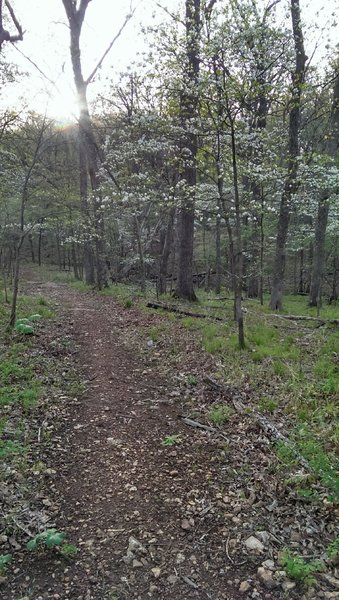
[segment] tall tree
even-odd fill
[[[180,100],[180,108],[182,125],[184,132],[182,147],[183,166],[182,170],[183,196],[178,213],[178,271],[176,291],[177,296],[191,301],[196,299],[193,287],[193,258],[195,203],[195,191],[197,180],[197,158],[198,148],[197,125],[198,107],[199,51],[200,27],[201,29],[200,0],[186,0],[185,6],[186,10],[185,24],[186,32],[186,69],[184,75],[184,82]]]
[[[310,306],[316,306],[320,304],[322,283],[325,258],[325,240],[330,204],[331,189],[327,185],[321,194],[318,205],[314,242],[314,250],[311,281],[309,302]],[[337,158],[339,146],[339,59],[337,59],[335,66],[333,94],[333,99],[329,123],[329,131],[327,137],[325,151],[329,159],[327,167],[332,168],[333,164]]]
[[[97,146],[92,121],[90,116],[87,95],[88,86],[101,66],[106,56],[132,15],[128,14],[123,25],[106,50],[89,76],[85,79],[83,72],[81,57],[80,39],[86,12],[91,0],[62,0],[70,27],[70,52],[79,108],[79,158],[80,180],[80,193],[82,210],[87,226],[91,226],[88,185],[89,181],[92,192],[93,230],[91,234],[94,239],[95,252],[93,254],[91,242],[87,241],[84,248],[84,268],[86,281],[91,284],[96,283],[100,290],[107,283],[107,278],[104,245],[104,220],[101,207],[102,203],[99,176]]]
[[[283,192],[281,197],[277,232],[275,256],[273,271],[273,283],[270,302],[270,305],[273,310],[282,310],[283,283],[285,271],[286,254],[286,246],[290,217],[291,201],[298,188],[297,174],[298,170],[298,158],[300,153],[299,146],[299,136],[301,116],[301,100],[303,87],[305,79],[306,62],[307,58],[305,54],[301,18],[300,4],[299,0],[291,0],[290,6],[293,34],[295,54],[295,67],[292,76],[292,81],[289,114],[289,135],[287,169]]]

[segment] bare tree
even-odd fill
[[[93,203],[94,253],[90,241],[85,242],[84,253],[84,268],[86,282],[90,284],[96,283],[100,290],[107,282],[107,278],[104,247],[104,222],[101,208],[101,199],[100,184],[98,172],[98,155],[96,142],[88,105],[87,92],[88,86],[93,79],[108,53],[130,18],[132,14],[127,15],[124,23],[105,51],[95,67],[87,78],[84,77],[81,59],[80,37],[87,9],[92,0],[62,0],[70,28],[70,52],[79,108],[79,157],[80,179],[80,193],[82,213],[86,222],[90,224],[90,211],[88,193],[88,181],[90,184],[93,197]]]
[[[291,0],[291,7],[290,5],[295,52],[295,67],[292,76],[292,84],[289,113],[289,136],[287,170],[285,181],[280,203],[280,208],[278,220],[276,247],[273,274],[273,283],[271,295],[270,305],[273,310],[282,310],[282,305],[283,284],[285,271],[286,251],[286,245],[290,216],[291,201],[298,188],[297,174],[298,170],[298,159],[300,151],[299,146],[299,135],[301,116],[301,100],[302,90],[305,79],[306,62],[307,58],[305,54],[299,0]]]
[[[23,31],[21,26],[9,1],[7,0],[0,0],[0,52],[4,42],[14,42],[23,40]],[[5,5],[9,13],[11,22],[14,26],[16,31],[15,33],[11,33],[4,28],[3,21],[3,9]]]

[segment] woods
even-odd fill
[[[338,482],[338,413],[339,61],[335,12],[300,0],[162,0],[158,1],[58,0],[53,3],[0,0],[0,536],[0,597],[6,600],[147,600],[234,600],[254,598],[272,600],[324,600],[337,597],[339,549],[337,532]],[[39,6],[39,28],[31,12]]]
[[[202,270],[217,273],[206,277],[205,288],[233,288],[240,346],[244,346],[241,297],[257,297],[263,303],[264,293],[269,293],[271,309],[283,309],[283,290],[305,294],[312,306],[337,299],[337,240],[338,56],[334,54],[326,69],[306,61],[299,1],[290,3],[290,22],[284,27],[276,25],[277,1],[264,7],[258,2],[236,2],[225,5],[187,1],[182,17],[172,15],[169,28],[148,32],[159,55],[152,55],[140,74],[132,69],[109,87],[90,114],[86,91],[102,61],[86,80],[81,57],[81,32],[89,2],[62,2],[70,29],[70,55],[79,109],[79,121],[63,132],[51,121],[51,139],[44,149],[45,175],[36,201],[25,200],[25,223],[16,224],[16,181],[11,181],[9,210],[2,213],[1,235],[3,272],[10,275],[15,253],[16,228],[31,229],[22,240],[24,257],[74,270],[75,276],[101,289],[112,281],[138,281],[145,292],[147,281],[156,281],[160,295],[167,290],[166,280],[176,282],[172,289],[179,298],[194,300],[194,274]],[[3,161],[12,161],[22,122],[14,115],[2,114]],[[49,216],[43,197],[47,192],[59,216]],[[67,164],[67,174],[58,168],[60,163]],[[34,161],[34,152],[25,160]]]

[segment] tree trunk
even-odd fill
[[[81,206],[86,228],[90,228],[89,238],[84,245],[84,266],[86,282],[91,284],[95,281],[99,290],[108,284],[104,245],[104,221],[101,206],[101,199],[100,184],[98,174],[98,162],[95,138],[87,101],[87,88],[90,78],[86,82],[83,76],[82,70],[80,44],[80,37],[86,11],[90,0],[81,0],[78,10],[73,0],[62,0],[70,27],[70,52],[79,108],[79,153],[80,187]],[[93,228],[89,217],[90,211],[88,197],[87,182],[88,178],[91,183],[93,212]],[[90,242],[94,237],[94,251]]]
[[[337,274],[339,269],[338,258],[338,240],[336,237],[334,243],[335,244],[334,248],[333,265],[332,289],[331,295],[329,300],[329,304],[333,303],[336,304],[338,298],[337,289]]]
[[[185,151],[189,150],[189,157],[183,156],[184,165],[182,179],[185,184],[184,194],[178,216],[178,273],[176,291],[176,296],[191,301],[196,299],[193,287],[193,256],[195,207],[195,190],[197,179],[196,165],[198,146],[197,135],[195,129],[195,125],[198,114],[198,95],[197,91],[199,71],[199,42],[201,21],[200,20],[200,0],[186,0],[186,40],[187,68],[184,74],[184,88],[181,93],[180,103],[182,125],[184,130],[184,137],[182,146]]]
[[[158,293],[162,294],[166,293],[167,283],[168,263],[173,243],[173,234],[174,222],[175,208],[172,208],[169,213],[168,220],[161,253],[159,269],[159,278]]]
[[[310,306],[318,306],[321,296],[321,291],[325,259],[325,241],[329,210],[329,199],[331,194],[330,190],[325,189],[319,201],[318,208],[315,232],[313,264],[311,280],[309,303]],[[326,153],[332,159],[328,166],[333,165],[333,158],[335,161],[337,155],[339,144],[339,72],[337,67],[334,86],[332,107],[330,119],[330,129],[326,146]]]
[[[221,291],[221,277],[222,273],[221,256],[221,218],[218,214],[216,221],[216,244],[215,248],[216,250],[216,259],[215,268],[216,272],[215,285],[215,292],[218,296]]]
[[[141,282],[140,281],[141,292],[144,293],[146,292],[146,276],[144,256],[143,246],[142,239],[140,224],[137,215],[135,215],[135,227],[137,240],[137,244],[139,257],[140,272]]]
[[[35,261],[34,244],[32,235],[30,233],[28,236],[29,246],[30,244],[31,258],[32,262],[34,265]]]
[[[305,78],[305,67],[307,58],[305,54],[301,21],[299,0],[291,0],[291,13],[295,52],[295,68],[292,78],[292,85],[289,116],[289,140],[287,174],[281,199],[278,222],[276,247],[273,271],[273,283],[271,295],[270,306],[272,310],[282,310],[283,283],[284,281],[286,253],[286,246],[290,217],[290,208],[292,196],[295,194],[298,188],[297,176],[299,151],[299,136],[301,113],[301,99],[302,89]]]

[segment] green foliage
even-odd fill
[[[0,439],[0,457],[1,459],[5,459],[11,455],[20,454],[24,452],[24,448],[17,441]]]
[[[60,532],[53,528],[54,529],[49,529],[37,535],[29,541],[26,545],[27,549],[31,551],[35,551],[40,547],[54,548],[52,547],[60,546],[63,542],[65,537],[65,533]]]
[[[0,575],[2,575],[4,574],[9,563],[11,562],[12,558],[12,554],[1,554],[0,557]]]
[[[314,368],[314,373],[319,382],[319,387],[323,393],[330,396],[339,393],[339,364],[337,355],[339,344],[339,332],[331,334],[322,349],[321,355],[316,362]]]
[[[78,552],[78,548],[75,545],[67,543],[64,543],[61,548],[61,554],[66,557],[69,558],[75,558]]]
[[[48,305],[48,301],[43,297],[39,297],[37,303],[41,306],[46,306]]]
[[[33,314],[27,318],[21,318],[16,320],[15,325],[15,331],[20,334],[32,334],[34,331],[32,324],[33,323],[41,319],[41,314],[37,313],[36,313],[34,314]]]
[[[124,308],[128,309],[132,307],[133,305],[133,304],[132,300],[128,298],[124,302]]]
[[[292,553],[286,549],[283,554],[282,559],[282,565],[287,573],[288,577],[301,583],[307,586],[309,586],[315,583],[315,579],[313,576],[314,573],[324,570],[324,564],[320,561],[306,562],[302,556]]]
[[[217,425],[221,425],[229,420],[230,417],[234,414],[234,410],[230,407],[226,405],[222,404],[219,404],[209,411],[208,416],[209,421]]]
[[[293,449],[282,442],[277,442],[276,447],[276,451],[278,459],[285,467],[290,467],[294,466],[297,462],[296,453],[292,450]]]
[[[180,435],[169,435],[164,438],[161,443],[162,443],[163,446],[169,447],[179,443],[182,441]]]
[[[327,548],[327,553],[330,558],[333,559],[339,556],[339,536],[338,536],[331,542]]]
[[[196,376],[193,374],[188,374],[186,377],[186,381],[188,385],[195,386],[198,384],[198,380]]]
[[[339,469],[339,463],[335,453],[326,452],[318,441],[314,439],[308,430],[303,428],[301,433],[299,429],[298,446],[302,454],[308,461],[314,473],[316,473],[323,485],[329,489],[331,497],[336,501],[339,501],[339,479],[338,475]]]
[[[265,396],[263,396],[260,401],[258,405],[258,406],[260,410],[270,412],[268,413],[273,414],[275,410],[276,410],[278,406],[278,402],[272,398]]]
[[[15,324],[15,329],[17,333],[26,335],[29,334],[33,334],[33,328],[32,326],[28,324],[28,320],[26,319],[18,319]]]

